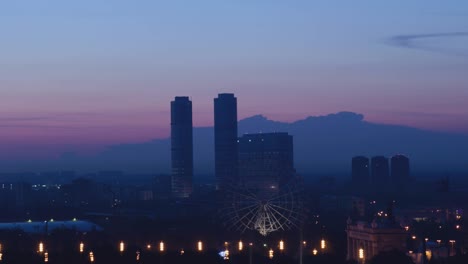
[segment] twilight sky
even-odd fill
[[[165,1],[143,0],[83,0],[77,1],[55,0],[15,0],[0,2],[0,157],[54,155],[67,150],[92,150],[109,144],[144,141],[169,135],[169,102],[178,94],[192,97],[195,126],[204,126],[213,124],[213,99],[219,92],[234,92],[238,99],[239,119],[261,113],[273,120],[289,121],[346,110],[364,114],[368,121],[412,126],[427,129],[468,134],[468,0],[321,1],[299,0],[284,1],[276,0],[171,0]]]

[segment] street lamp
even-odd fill
[[[199,252],[203,251],[203,245],[202,241],[198,241],[197,245],[197,249]]]
[[[119,245],[119,249],[120,253],[123,253],[125,249],[125,245],[123,241],[121,241]]]
[[[240,241],[238,243],[238,250],[241,251],[243,250],[243,243],[244,242]]]
[[[323,251],[326,247],[326,242],[323,238],[321,241],[321,248]]]
[[[253,244],[251,241],[249,244],[249,264],[252,264],[253,262],[252,254],[253,252]]]
[[[449,240],[449,243],[451,243],[451,250],[453,253],[454,249],[454,244],[457,242],[454,240]]]
[[[164,252],[165,250],[165,245],[163,241],[162,240],[159,244],[159,248],[160,252]]]
[[[43,253],[44,251],[44,246],[43,242],[40,242],[38,246],[38,251],[39,253]]]
[[[282,239],[279,243],[279,250],[282,251],[284,250],[284,242]]]
[[[364,249],[362,248],[360,248],[358,252],[359,256],[358,256],[362,263],[364,262],[365,255],[364,254]]]
[[[272,259],[273,259],[274,255],[274,251],[275,250],[271,249],[269,251],[269,258]]]

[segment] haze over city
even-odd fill
[[[195,264],[468,264],[468,126],[468,2],[464,0],[443,1],[437,0],[348,1],[324,0],[140,0],[136,1],[120,0],[17,0],[0,2],[0,262],[11,264],[47,263],[52,264]]]

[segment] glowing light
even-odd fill
[[[441,242],[441,240],[436,240],[439,245]]]
[[[165,246],[164,242],[161,241],[159,244],[159,250],[160,252],[164,252],[165,248]]]
[[[152,246],[150,245],[152,244],[147,244],[147,246],[146,246],[148,250],[150,250]]]
[[[3,253],[0,253],[0,261],[4,260],[3,259]]]
[[[94,255],[94,253],[92,251],[90,252],[89,253],[89,259],[92,264],[95,260]]]
[[[430,250],[426,250],[426,253],[425,251],[427,259],[430,261],[432,257],[432,251]]]
[[[136,260],[139,261],[140,259],[140,251],[136,251]]]
[[[48,257],[48,252],[45,252],[44,255],[44,262],[48,262],[49,258]]]
[[[180,255],[183,255],[185,253],[184,249],[181,249],[180,251]]]
[[[82,241],[79,245],[79,252],[82,253],[84,252],[84,244]]]
[[[39,253],[43,253],[44,251],[44,245],[41,241],[38,246],[38,251]]]
[[[304,247],[307,243],[306,241],[303,241],[303,242]]]
[[[240,241],[238,243],[238,250],[241,251],[243,250],[243,243],[244,242]]]
[[[274,255],[274,251],[275,250],[271,249],[269,250],[269,254],[268,254],[270,259],[273,259]]]
[[[30,223],[33,221],[30,219],[28,219],[27,222]]]
[[[359,259],[364,259],[364,250],[365,249],[361,248],[359,250]]]
[[[430,238],[425,238],[426,243],[429,239]]]
[[[412,239],[415,240],[416,238],[416,236],[412,236]]]
[[[284,249],[284,242],[282,239],[279,243],[279,247],[280,251],[283,251]]]
[[[408,231],[409,230],[409,226],[405,226],[405,230]]]
[[[456,229],[460,229],[460,225],[456,225]]]
[[[312,255],[317,255],[318,254],[318,250],[317,249],[313,249],[312,253],[314,254]]]
[[[77,221],[77,218],[73,218],[72,221],[75,221],[73,222]]]
[[[224,259],[225,260],[229,260],[229,255],[230,253],[228,249],[224,250],[218,253],[218,255]]]
[[[203,245],[202,241],[198,241],[197,245],[197,249],[199,252],[203,251]]]
[[[325,249],[326,247],[326,242],[323,238],[321,241],[321,249]]]
[[[124,242],[120,242],[119,246],[119,250],[120,252],[124,252],[125,248],[125,246]]]

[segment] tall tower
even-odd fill
[[[192,115],[192,103],[188,97],[175,97],[175,100],[171,102],[171,163],[172,167],[171,180],[171,188],[173,197],[178,198],[186,198],[190,196],[192,192],[193,162],[193,138]]]
[[[363,187],[367,186],[370,182],[370,173],[369,162],[369,158],[362,156],[357,156],[352,158],[352,182],[357,186],[363,186]]]
[[[387,158],[383,156],[376,156],[371,158],[371,178],[372,184],[377,185],[384,185],[389,183],[389,163]]]
[[[398,185],[402,185],[408,182],[410,175],[410,171],[409,158],[403,155],[396,155],[391,158],[391,179],[394,183]]]
[[[247,188],[275,191],[288,183],[295,175],[293,152],[293,137],[287,133],[283,132],[278,132],[274,133],[246,134],[239,138],[238,149],[239,147],[239,165],[240,179],[244,187]]]
[[[237,138],[237,98],[233,95],[235,94],[226,93],[220,94],[214,100],[214,111],[215,161],[216,188],[219,190],[225,188],[226,185],[238,183],[238,170],[237,165],[238,161]]]

